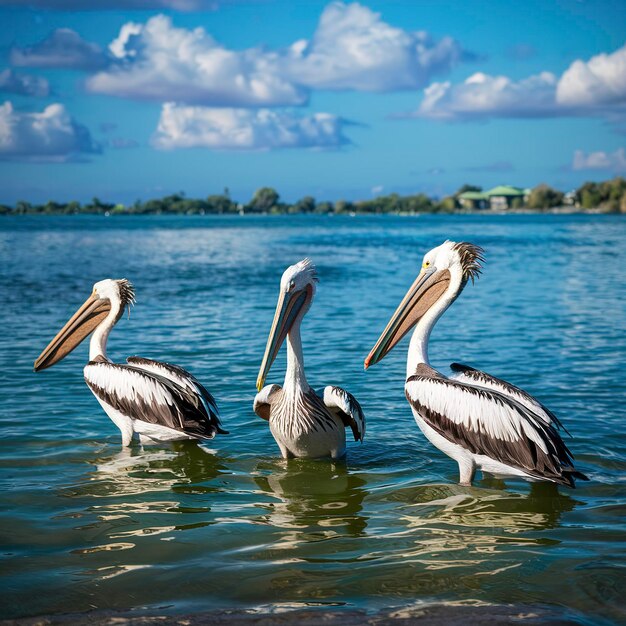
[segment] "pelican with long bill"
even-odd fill
[[[574,468],[573,457],[556,429],[562,426],[553,413],[528,393],[510,383],[468,366],[455,363],[451,365],[452,373],[448,378],[431,367],[428,358],[428,341],[435,323],[460,294],[468,282],[479,276],[483,259],[481,248],[472,244],[447,241],[426,254],[419,274],[393,315],[365,361],[365,369],[380,361],[413,327],[407,359],[405,393],[418,426],[431,443],[458,463],[461,484],[470,485],[477,469],[499,476],[518,476],[531,481],[547,481],[574,487],[576,478],[586,480],[586,476]]]
[[[301,457],[311,458],[328,457],[335,459],[344,456],[346,449],[345,427],[350,426],[356,441],[362,441],[365,431],[365,419],[359,403],[352,395],[340,387],[332,386],[316,391],[309,386],[305,375],[300,328],[303,317],[310,308],[315,292],[317,279],[315,267],[308,258],[286,269],[282,277],[277,305],[257,381],[257,393],[253,407],[258,416],[266,420],[284,458]],[[264,386],[267,375],[285,339],[287,343],[287,366],[283,388],[275,384]]]
[[[84,370],[85,381],[105,411],[121,432],[123,446],[130,445],[135,433],[145,443],[191,439],[211,439],[218,433],[227,433],[221,427],[217,406],[213,397],[193,375],[178,366],[140,357],[129,357],[126,364],[114,364],[107,358],[106,347],[109,333],[122,316],[125,309],[135,303],[135,298],[132,284],[125,279],[106,279],[95,284],[89,297],[57,334],[33,364],[35,371],[41,371],[54,365],[63,359],[90,335],[89,361]]]

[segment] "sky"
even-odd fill
[[[351,3],[303,0],[0,0],[0,202],[99,199],[124,203],[181,192],[199,198],[228,189],[232,197],[245,203],[260,186],[274,186],[286,202],[311,194],[318,200],[365,199],[388,193],[446,195],[467,182],[487,188],[504,183],[528,188],[544,182],[567,192],[587,180],[602,180],[626,173],[626,0],[427,1],[403,0]]]

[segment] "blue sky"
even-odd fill
[[[89,199],[93,196],[124,203],[180,191],[197,198],[228,188],[236,199],[246,201],[258,186],[275,186],[286,201],[310,194],[319,199],[359,199],[392,192],[445,195],[467,181],[487,187],[505,183],[527,187],[544,181],[566,191],[586,180],[599,180],[626,173],[626,6],[623,1],[431,2],[402,1],[349,3],[307,1],[113,0],[0,0],[0,202]]]

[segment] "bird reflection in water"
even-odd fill
[[[78,517],[89,517],[96,516],[96,520],[79,528],[85,529],[99,527],[109,528],[115,538],[137,534],[159,533],[203,526],[213,522],[211,518],[211,503],[220,488],[211,482],[226,470],[219,458],[214,452],[192,441],[172,442],[166,447],[136,448],[123,448],[113,455],[96,460],[96,470],[90,473],[88,480],[82,481],[77,487],[65,489],[63,495],[85,503],[84,512]]]
[[[263,491],[273,495],[277,499],[274,503],[261,505],[269,511],[268,523],[278,528],[294,529],[292,533],[282,534],[283,540],[292,545],[307,541],[338,536],[362,536],[367,526],[367,517],[361,514],[366,493],[364,487],[366,480],[349,471],[343,461],[331,463],[308,459],[292,459],[260,464],[256,469],[261,475],[255,477],[255,482]]]
[[[97,461],[97,470],[92,476],[92,480],[106,484],[112,494],[122,494],[142,493],[146,491],[161,491],[168,488],[185,491],[186,487],[198,487],[201,492],[214,491],[218,489],[205,484],[226,471],[215,451],[199,445],[194,441],[171,442],[164,447],[132,448],[123,449],[110,457]]]
[[[562,514],[573,510],[578,503],[574,498],[559,491],[556,485],[549,483],[530,483],[530,492],[524,493],[502,489],[502,481],[491,477],[483,479],[480,488],[465,488],[453,485],[428,485],[411,490],[412,510],[406,520],[413,526],[430,525],[434,522],[461,527],[486,528],[496,529],[498,533],[520,533],[525,531],[542,530],[557,528]],[[421,511],[418,515],[414,515],[417,511],[414,507]]]

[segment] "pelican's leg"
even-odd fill
[[[330,456],[332,460],[337,460],[345,458],[346,454],[346,447],[342,447],[337,449],[331,451],[331,452]]]
[[[127,447],[131,445],[133,437],[133,431],[132,426],[128,425],[129,426],[120,427],[120,431],[122,436],[122,446]]]
[[[294,458],[294,456],[283,444],[278,441],[277,442],[277,443],[281,452],[282,457],[285,459],[289,459]]]
[[[465,486],[471,486],[475,473],[476,467],[472,459],[468,457],[469,458],[458,459],[459,469],[459,473],[460,477],[459,484]]]

